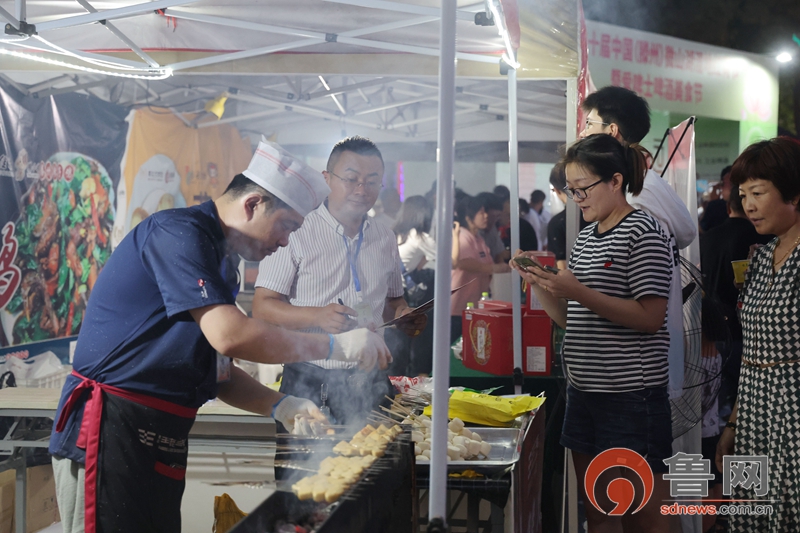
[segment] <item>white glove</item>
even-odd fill
[[[273,408],[272,413],[272,418],[282,423],[289,433],[294,433],[295,427],[295,415],[301,415],[309,418],[318,419],[328,423],[325,417],[314,403],[307,399],[286,395],[278,401]]]
[[[382,337],[366,328],[361,328],[338,334],[332,335],[333,343],[330,360],[357,362],[360,369],[367,371],[372,370],[377,363],[380,369],[385,369],[392,360],[391,355]]]

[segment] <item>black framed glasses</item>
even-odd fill
[[[364,182],[351,178],[344,178],[329,170],[328,173],[340,179],[345,185],[346,189],[350,192],[355,191],[359,186],[363,187],[365,191],[373,193],[379,191],[382,185],[382,180],[364,181]]]
[[[570,199],[584,200],[588,197],[587,191],[598,184],[605,180],[601,179],[593,183],[588,186],[579,188],[573,188],[565,187],[563,190]]]

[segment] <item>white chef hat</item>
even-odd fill
[[[289,205],[304,217],[319,206],[328,195],[330,190],[321,172],[314,170],[278,145],[262,139],[259,144],[253,157],[247,169],[242,173],[248,178]]]

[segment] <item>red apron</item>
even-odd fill
[[[76,445],[85,451],[85,533],[96,533],[98,522],[97,518],[98,490],[98,463],[100,447],[100,438],[103,420],[104,393],[116,396],[140,406],[151,408],[164,413],[193,421],[198,409],[184,407],[164,400],[118,388],[89,379],[74,371],[71,374],[82,380],[67,399],[56,423],[56,431],[61,432],[64,428],[67,420],[83,393],[88,393],[78,439]],[[185,470],[175,469],[171,465],[155,461],[154,470],[163,476],[182,481],[185,476]],[[186,428],[187,435],[191,423]]]

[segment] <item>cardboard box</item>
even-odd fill
[[[55,484],[52,465],[48,464],[40,466],[28,467],[27,472],[27,494],[26,527],[27,533],[33,533],[60,521],[60,517],[56,500]],[[0,471],[0,533],[13,533],[16,527],[14,518],[16,470]]]
[[[513,358],[512,309],[509,303],[489,301],[483,309],[464,310],[462,314],[463,345],[462,360],[465,367],[495,375],[512,376],[514,365]],[[552,360],[552,322],[546,314],[532,313],[526,310],[522,317],[522,370],[525,375],[538,376],[547,376],[551,374]]]
[[[43,529],[60,520],[56,496],[55,483],[52,464],[27,468],[27,493],[26,528],[28,533],[32,533]]]
[[[16,471],[12,469],[0,472],[0,533],[13,533],[14,519],[15,489]]]

